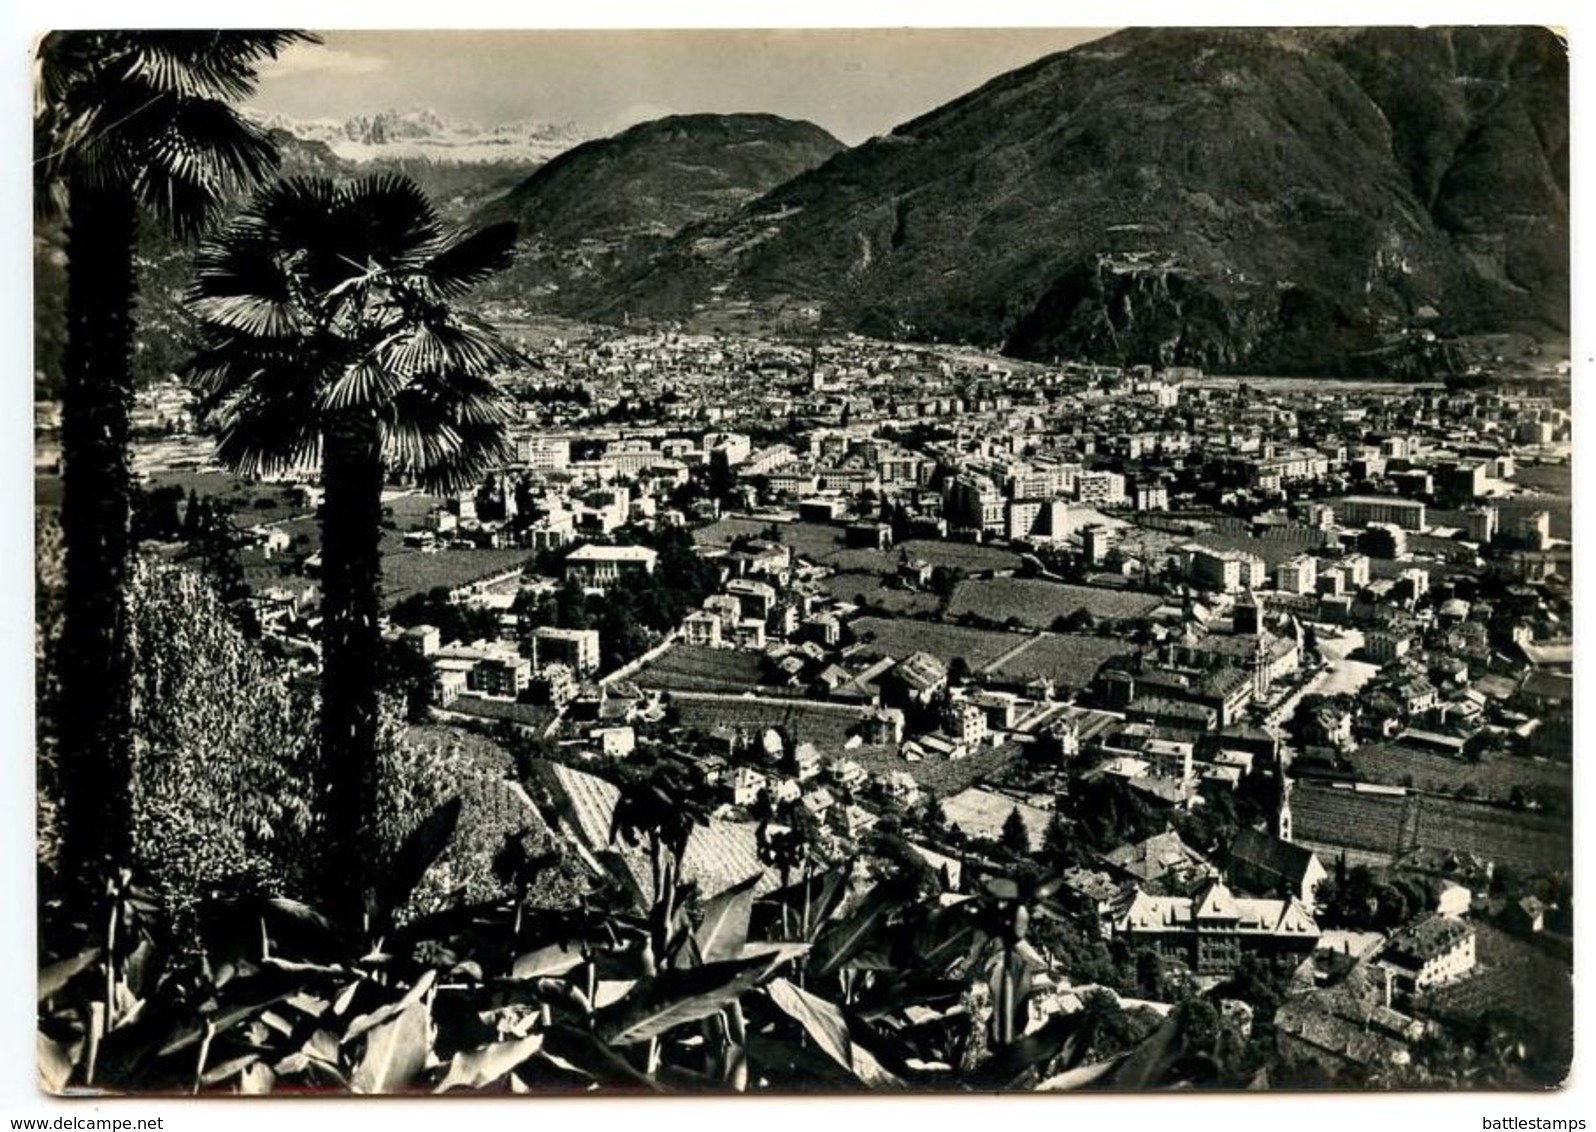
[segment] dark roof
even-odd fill
[[[1538,670],[1530,673],[1521,686],[1520,691],[1527,696],[1561,702],[1572,700],[1572,677],[1565,674],[1542,670]]]
[[[1300,888],[1315,857],[1313,850],[1247,827],[1240,831],[1232,844],[1230,858],[1230,873],[1232,881],[1245,889],[1271,889],[1282,883],[1294,891]]]
[[[1425,963],[1452,950],[1473,934],[1473,929],[1463,921],[1432,915],[1405,927],[1393,937],[1383,956],[1387,961],[1406,967],[1421,967]]]

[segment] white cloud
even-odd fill
[[[260,67],[261,76],[275,78],[316,73],[351,75],[368,74],[387,68],[388,61],[381,58],[323,46],[299,44],[287,48],[277,59],[268,61]]]

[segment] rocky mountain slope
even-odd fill
[[[503,285],[523,291],[542,289],[561,306],[579,306],[592,300],[587,289],[602,286],[687,226],[721,219],[773,188],[819,165],[843,148],[839,141],[813,124],[765,114],[699,114],[667,117],[640,124],[609,138],[587,142],[560,154],[476,215],[480,224],[513,218],[520,226],[524,255]]]
[[[1538,28],[1341,30],[1131,30],[1037,61],[784,183],[729,217],[692,226],[593,308],[597,314],[681,317],[728,304],[819,308],[825,324],[879,334],[996,343],[1024,357],[1082,356],[1259,371],[1423,367],[1426,331],[1568,327],[1568,86],[1564,45]]]

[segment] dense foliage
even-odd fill
[[[54,723],[64,798],[61,850],[67,870],[87,878],[108,878],[129,849],[131,833],[124,798],[132,776],[131,655],[126,636],[128,579],[133,560],[130,443],[133,390],[135,254],[140,229],[152,221],[187,239],[201,231],[233,190],[259,182],[277,166],[277,153],[264,132],[229,105],[254,90],[258,64],[304,36],[289,32],[72,30],[49,33],[37,46],[34,73],[34,196],[36,215],[67,217],[67,284],[61,432],[65,593],[62,646],[56,658],[65,710]]]
[[[316,798],[303,789],[315,759],[313,716],[308,694],[271,665],[233,623],[217,591],[202,578],[184,569],[143,567],[137,574],[130,602],[134,655],[136,752],[134,762],[132,866],[151,879],[173,918],[186,923],[198,903],[217,891],[303,892],[315,824]]]

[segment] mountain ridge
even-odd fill
[[[501,292],[535,290],[559,310],[582,309],[596,302],[611,279],[632,269],[680,231],[719,218],[844,150],[842,143],[814,123],[767,114],[707,114],[669,115],[641,123],[610,137],[591,140],[562,153],[474,215],[477,224],[516,220],[523,248],[519,263],[494,286]]]
[[[1082,356],[1235,369],[1386,365],[1381,355],[1406,331],[1567,325],[1567,61],[1561,43],[1542,29],[1521,28],[1385,29],[1132,29],[1020,67],[776,187],[726,220],[696,224],[626,278],[590,313],[678,318],[733,302],[773,309],[812,305],[834,329],[1000,345],[1024,357]],[[1398,342],[1399,366],[1431,364]]]

